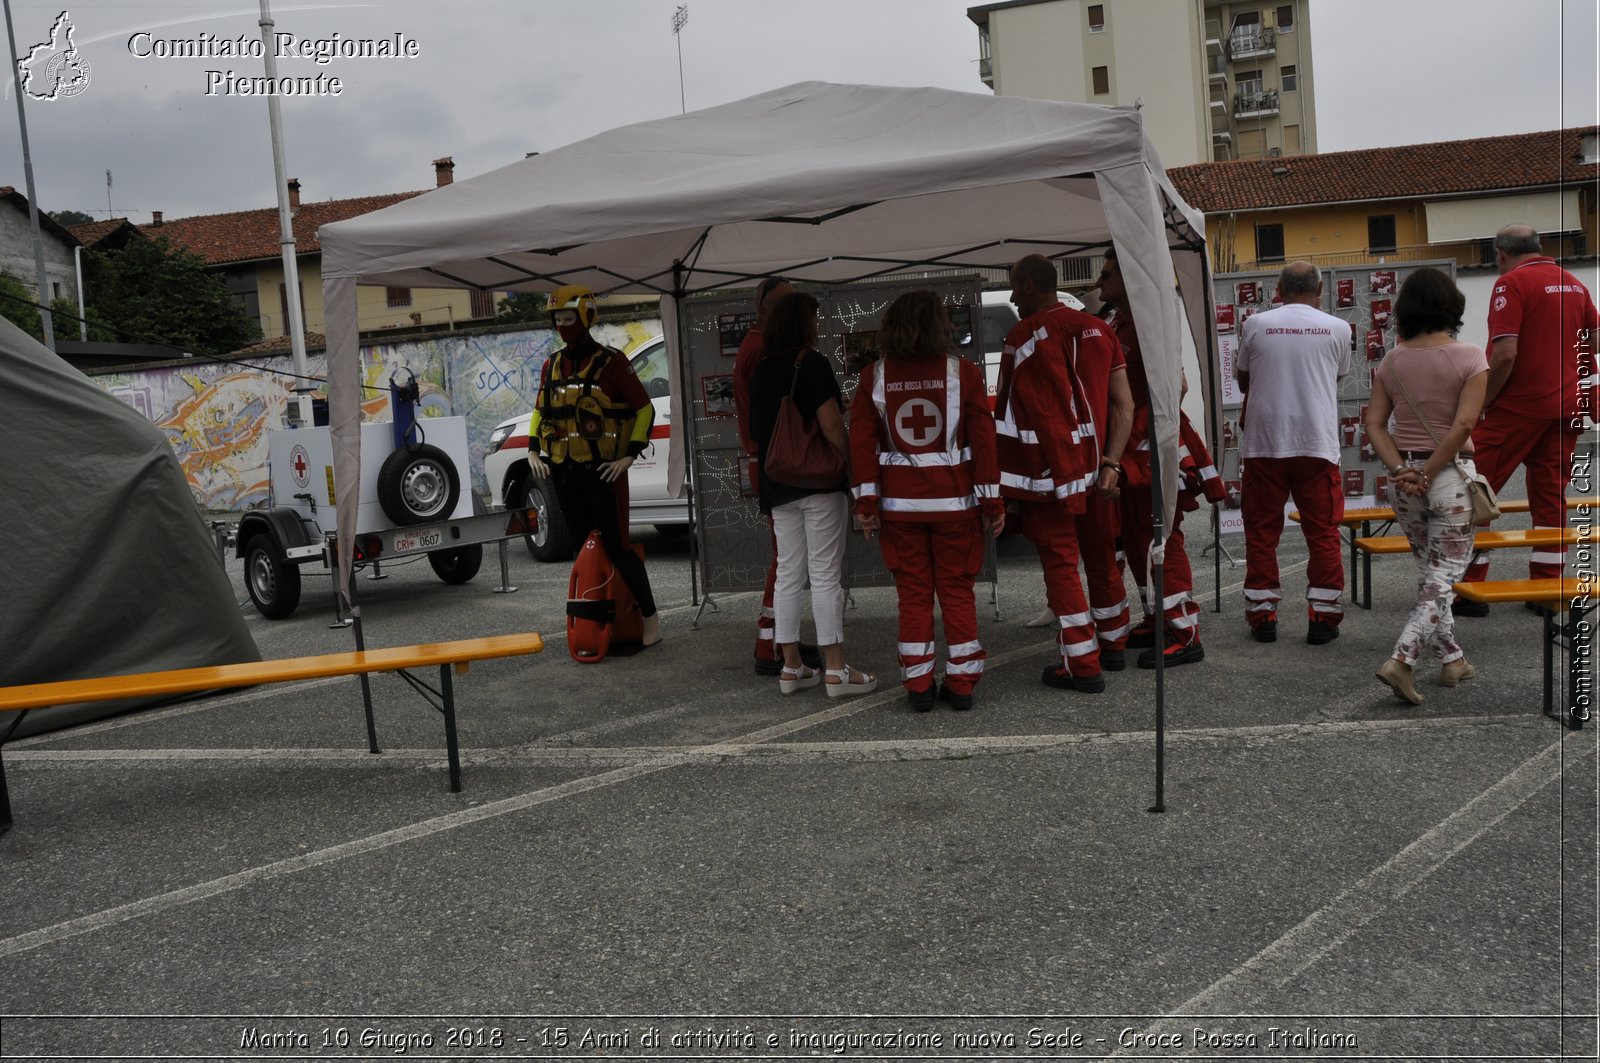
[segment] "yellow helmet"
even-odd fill
[[[554,291],[549,298],[548,309],[551,313],[562,310],[575,310],[585,330],[592,326],[597,316],[596,298],[591,290],[581,285],[566,285]]]

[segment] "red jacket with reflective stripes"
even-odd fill
[[[951,356],[940,359],[888,359],[863,368],[851,408],[850,437],[854,492],[859,513],[880,512],[883,520],[912,521],[948,520],[981,511],[992,518],[1004,510],[999,495],[994,424],[989,413],[983,369],[975,363]]]
[[[1068,368],[1073,362],[1075,334],[1054,318],[1049,307],[1021,320],[1007,335],[1001,360],[994,412],[1002,496],[1032,501],[1061,500],[1073,514],[1083,512],[1087,490],[1093,485],[1098,469],[1098,448],[1089,404]]]

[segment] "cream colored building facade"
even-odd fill
[[[1308,0],[1273,3],[1206,0],[1009,0],[967,9],[980,34],[979,76],[998,94],[1080,102],[1129,105],[1141,103],[1145,125],[1165,167],[1212,161],[1289,156],[1316,152],[1311,35]]]

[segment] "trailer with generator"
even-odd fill
[[[522,507],[489,513],[468,486],[469,455],[466,422],[462,417],[417,418],[414,411],[419,392],[414,378],[404,385],[391,382],[393,422],[362,424],[362,454],[355,556],[358,567],[425,557],[438,578],[451,584],[470,582],[481,568],[484,545],[534,533],[535,511]],[[329,427],[322,425],[269,432],[269,507],[245,514],[235,532],[234,553],[243,563],[244,582],[251,601],[262,615],[275,620],[290,616],[298,606],[302,591],[301,566],[316,563],[333,572],[336,553],[333,445]]]

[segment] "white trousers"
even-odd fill
[[[849,495],[841,491],[811,495],[771,509],[777,548],[777,572],[774,587],[775,639],[779,644],[799,642],[804,586],[809,577],[817,645],[842,644],[844,595],[842,580],[848,528]]]

